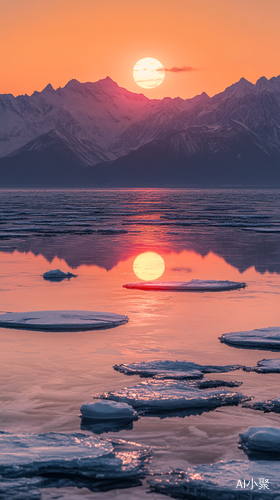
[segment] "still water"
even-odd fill
[[[8,312],[65,309],[104,311],[128,315],[129,323],[113,329],[70,333],[36,332],[22,330],[0,329],[0,430],[8,432],[75,432],[80,430],[79,410],[81,405],[101,393],[134,385],[141,380],[138,376],[126,376],[114,370],[112,365],[157,359],[186,360],[204,364],[238,364],[253,366],[263,358],[279,358],[278,352],[232,348],[218,341],[223,333],[280,325],[280,213],[279,190],[142,190],[69,190],[65,191],[13,190],[1,191],[0,240],[0,313]],[[277,426],[280,418],[275,412],[266,414],[238,406],[233,406],[182,418],[144,417],[135,422],[132,429],[103,435],[136,442],[152,447],[153,453],[152,465],[160,470],[233,459],[247,459],[242,450],[238,449],[238,434],[251,426]],[[164,281],[188,281],[195,278],[246,282],[246,288],[234,291],[194,293],[156,292],[124,289],[123,284],[139,280],[132,271],[135,259],[143,252],[155,252],[164,260],[165,270],[160,279]],[[279,375],[247,373],[240,370],[217,377],[244,382],[238,391],[259,401],[279,397]],[[144,480],[143,486],[131,489],[94,493],[86,489],[66,488],[44,490],[41,499],[61,498],[114,499],[141,499],[147,488]],[[52,268],[79,275],[75,278],[59,282],[46,282],[41,275]],[[148,498],[164,498],[157,493]],[[206,377],[215,380],[215,373]]]

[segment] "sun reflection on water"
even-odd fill
[[[135,258],[133,265],[133,270],[136,276],[140,279],[146,281],[152,281],[157,279],[163,275],[165,268],[165,264],[163,258],[158,254],[154,252],[146,252],[142,253]]]

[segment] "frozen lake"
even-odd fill
[[[259,360],[280,358],[280,351],[273,351],[235,348],[220,342],[219,337],[226,333],[280,326],[280,211],[279,190],[132,190],[72,190],[51,191],[29,190],[2,190],[0,205],[0,254],[1,258],[0,295],[1,313],[54,310],[79,310],[108,312],[129,316],[129,322],[113,329],[76,332],[41,332],[0,328],[0,431],[15,433],[81,433],[80,408],[82,404],[103,393],[134,386],[143,380],[137,375],[127,376],[113,369],[113,365],[153,360],[184,360],[206,365],[240,365],[255,366]],[[231,460],[249,460],[238,446],[238,435],[253,426],[277,427],[279,420],[277,413],[265,413],[240,406],[223,406],[199,415],[181,416],[145,416],[133,422],[133,428],[104,433],[102,437],[123,439],[153,448],[153,455],[150,466],[161,471]],[[125,289],[123,284],[139,281],[133,270],[134,259],[144,252],[155,252],[164,259],[165,269],[160,279],[164,281],[223,280],[247,283],[245,288],[219,292],[186,292]],[[204,378],[244,382],[237,391],[258,401],[279,398],[279,374],[237,371],[225,373],[207,373]],[[86,487],[45,488],[41,490],[43,500],[55,498],[76,499],[131,500],[143,498],[148,487],[144,479],[142,487],[95,492]],[[60,281],[45,281],[41,275],[55,268],[78,276]],[[165,498],[158,493],[151,493],[150,499]]]

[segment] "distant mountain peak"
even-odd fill
[[[246,94],[254,89],[254,84],[250,82],[243,77],[239,80],[239,81],[230,86],[225,89],[224,93],[226,96],[231,95],[235,95],[235,97],[242,97]]]
[[[53,86],[49,83],[43,90],[42,92],[48,91],[53,92],[54,92],[54,90]]]
[[[268,80],[264,75],[263,77],[259,78],[256,83],[256,91],[259,92],[264,92],[262,91],[271,92],[279,92],[280,90],[280,80],[279,76],[277,77],[272,77],[272,78]]]
[[[75,79],[72,79],[65,85],[64,89],[68,89],[70,90],[77,91],[81,89],[82,83]]]

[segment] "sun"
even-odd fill
[[[150,281],[155,280],[160,277],[163,273],[165,269],[165,264],[163,258],[158,254],[154,252],[146,252],[137,256],[134,261],[133,266],[133,270],[136,276],[142,280],[146,281]]]
[[[151,89],[157,87],[164,81],[165,75],[165,70],[163,65],[158,60],[153,58],[148,57],[138,61],[135,65],[133,69],[133,77],[136,84],[143,88],[147,89]]]

